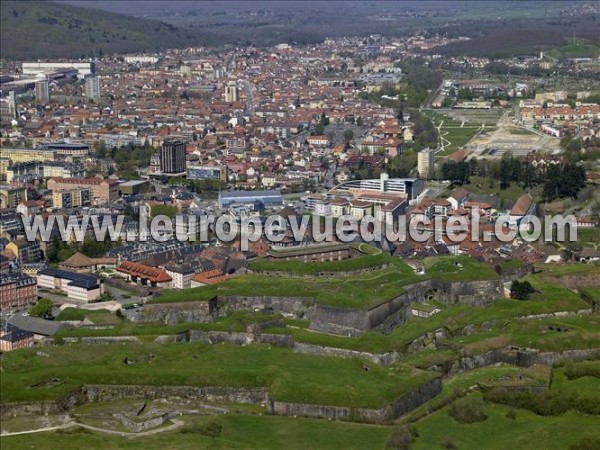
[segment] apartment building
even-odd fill
[[[52,177],[47,184],[48,189],[53,191],[53,195],[56,192],[89,189],[91,192],[91,205],[99,205],[114,201],[119,198],[118,180],[97,178],[68,178]]]

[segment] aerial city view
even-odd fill
[[[387,450],[600,450],[600,2],[596,1],[15,1],[0,2],[0,447],[4,450],[138,449]]]

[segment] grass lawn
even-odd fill
[[[390,268],[358,275],[335,278],[322,278],[316,277],[310,280],[280,276],[271,276],[260,274],[249,274],[232,278],[216,286],[205,286],[184,291],[166,291],[160,296],[151,300],[150,303],[167,303],[193,301],[206,301],[217,295],[224,296],[298,296],[313,299],[318,303],[324,305],[364,309],[369,309],[386,302],[402,293],[404,286],[433,277],[453,281],[475,281],[499,278],[492,268],[465,256],[438,257],[426,258],[425,263],[427,268],[431,270],[424,276],[416,275],[411,268],[400,260],[384,254],[366,256],[352,260],[321,263],[284,262],[258,261],[259,267],[266,267],[270,270],[284,269],[301,273],[314,273],[313,265],[323,271],[342,263],[352,263],[361,259],[368,260],[386,261],[392,264]],[[454,262],[462,264],[463,268],[455,267]]]
[[[70,307],[63,309],[55,319],[59,321],[81,321],[87,318],[89,320],[95,324],[100,325],[112,325],[119,324],[120,320],[116,315],[105,309],[95,310],[88,310]]]
[[[69,450],[78,450],[84,448],[161,450],[168,449],[242,449],[273,450],[282,448],[303,450],[308,449],[336,450],[341,449],[383,449],[392,427],[390,427],[311,419],[270,416],[227,415],[207,418],[184,417],[185,421],[191,424],[212,421],[219,423],[223,428],[220,436],[213,438],[196,433],[182,433],[181,429],[139,438],[124,438],[82,430],[69,432],[48,432],[0,438],[0,442],[3,450],[39,448],[41,441],[46,448]]]
[[[559,367],[553,371],[553,375],[551,387],[551,392],[559,392],[563,394],[571,394],[594,399],[598,402],[600,402],[600,376],[587,376],[576,378],[570,381],[565,375],[565,368]],[[596,373],[600,375],[600,361],[586,361],[582,363],[574,363],[577,364],[587,364],[596,366]]]
[[[578,228],[577,233],[578,238],[578,242],[584,244],[589,243],[597,245],[600,245],[600,228],[596,227],[597,228]],[[597,248],[600,250],[600,247]]]
[[[386,368],[371,364],[371,370],[365,373],[360,360],[323,357],[294,353],[292,350],[264,345],[235,346],[231,345],[211,345],[206,343],[148,344],[126,344],[111,346],[76,344],[43,348],[49,357],[37,356],[34,349],[14,351],[6,354],[2,362],[1,401],[8,402],[55,398],[81,384],[120,384],[210,386],[267,387],[276,400],[307,403],[377,408],[389,403],[433,376],[432,374],[402,365],[395,365]],[[132,365],[124,365],[125,358],[136,362]]]
[[[284,321],[283,317],[278,314],[268,314],[263,312],[243,311],[238,311],[226,317],[219,318],[217,321],[209,323],[185,323],[170,325],[158,323],[135,323],[124,321],[119,322],[119,324],[111,328],[100,329],[88,328],[84,327],[80,328],[64,328],[58,332],[57,337],[63,337],[104,336],[125,336],[129,335],[140,336],[147,336],[153,338],[159,335],[172,335],[190,330],[204,330],[244,332],[249,324],[276,321]],[[295,325],[302,325],[307,326],[302,320],[293,321]]]
[[[449,416],[447,407],[436,412],[417,423],[416,428],[419,434],[414,446],[414,450],[441,448],[440,443],[445,440],[450,440],[459,449],[526,449],[565,450],[587,436],[600,437],[599,417],[584,415],[571,412],[558,416],[538,416],[531,412],[524,410],[516,410],[516,419],[511,419],[505,416],[510,409],[504,406],[486,404],[487,420],[478,423],[468,424],[460,424]]]
[[[448,281],[469,281],[490,280],[497,279],[498,275],[491,267],[486,265],[466,256],[444,256],[428,257],[423,259],[423,264],[426,269],[426,273],[432,277]]]
[[[212,298],[216,295],[225,296],[290,296],[305,297],[315,300],[318,304],[363,309],[368,309],[386,302],[402,293],[404,286],[427,278],[415,274],[411,268],[399,260],[395,260],[390,268],[354,276],[334,278],[313,278],[309,280],[300,278],[287,278],[283,276],[269,276],[261,274],[249,274],[232,278],[216,286],[205,286],[184,291],[167,291],[153,300],[149,303],[166,303],[192,301],[204,301]],[[375,255],[378,259],[381,255]]]
[[[381,252],[377,254],[370,254],[340,261],[312,262],[306,263],[299,260],[291,260],[291,261],[267,259],[258,259],[252,262],[248,265],[248,269],[259,272],[264,271],[270,271],[283,272],[298,275],[311,275],[315,276],[322,272],[336,272],[355,271],[375,267],[379,267],[385,264],[391,264],[403,269],[405,264],[398,259],[393,257],[387,253]]]

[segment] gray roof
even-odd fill
[[[8,323],[19,328],[19,329],[29,331],[35,334],[49,336],[53,336],[63,325],[59,322],[52,321],[39,318],[20,315],[17,314],[12,316],[8,321]]]
[[[262,197],[281,197],[281,192],[278,190],[253,190],[249,191],[224,191],[220,193],[221,198],[229,198],[240,199]]]

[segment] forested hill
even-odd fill
[[[0,27],[0,46],[2,58],[10,59],[68,57],[75,58],[95,56],[104,54],[140,51],[154,51],[158,49],[200,44],[204,41],[201,34],[196,31],[189,32],[163,22],[143,19],[47,1],[11,1],[1,0],[0,5],[1,14]]]

